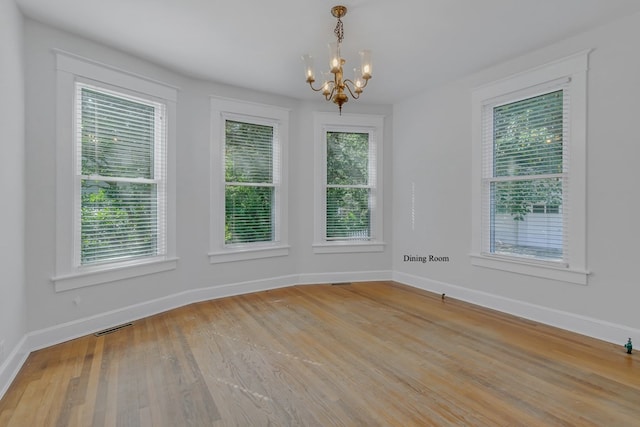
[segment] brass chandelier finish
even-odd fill
[[[371,56],[370,51],[364,50],[360,52],[361,60],[361,69],[354,69],[354,80],[344,78],[344,73],[343,68],[346,61],[340,54],[340,49],[344,36],[343,23],[341,18],[345,16],[347,12],[347,7],[338,4],[331,9],[331,13],[337,20],[334,33],[338,42],[330,44],[330,72],[334,76],[331,78],[327,78],[319,88],[312,86],[315,81],[312,58],[308,55],[303,55],[306,65],[306,80],[313,91],[321,92],[327,101],[331,100],[338,106],[341,115],[343,104],[349,101],[349,94],[354,99],[358,99],[371,78]]]
[[[338,19],[339,19],[346,15],[347,11],[347,7],[340,5],[336,5],[338,6],[334,6],[331,10],[332,15]]]

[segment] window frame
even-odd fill
[[[587,83],[588,59],[589,49],[572,55],[474,89],[472,93],[472,240],[471,261],[472,265],[532,276],[585,285],[589,274],[586,265],[586,171]],[[484,140],[482,126],[484,110],[486,106],[498,103],[502,105],[552,91],[566,84],[571,96],[568,124],[569,140],[567,144],[570,155],[565,166],[568,170],[568,191],[563,193],[563,209],[571,213],[570,218],[567,214],[563,227],[567,228],[568,242],[568,257],[561,263],[490,253],[483,250],[486,243],[483,239],[488,238],[487,225],[482,219],[483,179],[483,168],[482,157]]]
[[[287,216],[287,154],[290,110],[285,108],[221,97],[211,96],[211,156],[210,241],[209,260],[211,264],[266,258],[286,256],[289,254]],[[273,170],[274,205],[273,217],[274,223],[274,240],[269,242],[259,242],[226,244],[225,239],[225,200],[227,183],[225,176],[225,124],[227,120],[274,126],[274,141],[272,166]]]
[[[56,131],[56,271],[52,281],[57,292],[121,280],[175,269],[177,265],[175,234],[175,127],[177,88],[122,70],[62,51],[55,51],[57,74]],[[77,168],[79,157],[77,145],[77,127],[76,114],[78,85],[87,85],[99,91],[149,101],[149,103],[165,105],[165,150],[164,205],[165,218],[159,232],[163,233],[166,244],[164,253],[146,257],[94,264],[80,265],[79,253],[80,247],[80,195]]]
[[[314,154],[315,162],[314,233],[313,252],[317,254],[329,253],[383,252],[385,245],[383,238],[383,158],[383,147],[384,117],[375,115],[347,114],[338,115],[334,113],[316,112],[314,116]],[[327,175],[327,132],[369,133],[369,155],[373,154],[375,158],[368,161],[373,168],[373,179],[369,178],[370,198],[370,238],[366,240],[340,239],[326,239],[326,218]]]

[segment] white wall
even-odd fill
[[[0,215],[0,343],[4,342],[3,349],[0,353],[0,396],[2,392],[2,367],[13,349],[16,348],[26,331],[25,278],[25,259],[23,239],[25,226],[25,183],[24,128],[23,21],[20,13],[12,0],[0,0],[0,95],[0,150],[0,198],[1,202]]]
[[[324,273],[347,271],[367,273],[367,277],[381,277],[377,272],[390,271],[391,267],[392,199],[392,123],[391,106],[387,107],[360,105],[354,102],[346,104],[343,108],[345,114],[350,113],[385,115],[383,143],[383,179],[384,217],[383,240],[386,244],[386,250],[381,253],[343,254],[313,254],[311,244],[314,235],[313,220],[314,199],[312,190],[314,183],[314,157],[313,134],[314,121],[313,112],[320,111],[337,112],[336,104],[323,102],[317,103],[302,103],[298,109],[298,137],[294,137],[290,143],[292,160],[291,183],[295,197],[292,202],[291,224],[290,235],[297,241],[296,250],[298,256],[297,263],[297,271],[307,283],[318,282],[313,278]],[[336,277],[333,281],[349,281],[348,277]],[[308,90],[302,86],[300,90]]]
[[[638,333],[640,329],[638,310],[640,287],[636,267],[640,234],[635,226],[640,209],[640,170],[637,166],[640,155],[640,139],[637,125],[640,118],[640,57],[638,53],[640,34],[640,15],[636,14],[619,21],[482,71],[429,92],[420,94],[394,106],[394,196],[393,263],[394,277],[405,282],[562,326],[623,344],[627,337],[622,332]],[[554,281],[472,266],[469,255],[471,248],[471,90],[476,87],[591,47],[588,83],[587,252],[590,274],[587,286]],[[449,263],[412,263],[403,261],[404,254],[449,256]],[[622,336],[610,336],[599,329],[613,325]]]
[[[382,253],[362,255],[314,255],[311,251],[313,232],[313,139],[312,112],[318,110],[338,111],[333,104],[301,102],[287,98],[192,79],[123,53],[27,19],[25,26],[26,41],[27,163],[27,272],[29,316],[27,329],[41,335],[51,333],[50,343],[63,338],[65,333],[55,336],[56,326],[78,334],[133,313],[143,314],[190,300],[273,286],[291,285],[301,282],[335,278],[346,280],[366,277],[361,272],[386,270],[390,278],[391,257],[389,249]],[[177,110],[177,252],[180,259],[176,270],[123,281],[56,293],[50,279],[54,275],[55,257],[55,184],[52,178],[55,174],[55,68],[53,48],[57,48],[179,87]],[[291,249],[290,256],[224,264],[210,264],[207,255],[209,250],[210,94],[290,108],[289,231]],[[361,107],[349,104],[349,111],[387,115],[387,138],[391,138],[391,106]],[[114,310],[147,305],[141,310],[130,310],[128,314],[113,314]],[[387,208],[386,238],[390,239],[391,211]],[[47,340],[41,337],[34,346],[46,344]],[[91,316],[103,316],[105,322],[95,321]],[[391,163],[389,159],[386,168],[390,178]],[[300,91],[309,90],[301,80]],[[230,288],[225,285],[251,283]],[[81,304],[72,303],[77,296]]]

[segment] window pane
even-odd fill
[[[490,183],[492,206],[490,229],[490,244],[492,253],[513,255],[558,261],[562,260],[563,254],[562,182],[558,177],[548,179],[525,180]]]
[[[273,148],[274,126],[261,125],[227,120],[225,126],[225,174],[226,182],[273,183]]]
[[[563,91],[561,90],[494,108],[494,176],[518,176],[563,173]]]
[[[368,240],[370,237],[370,210],[369,201],[370,189],[364,188],[327,188],[326,219],[326,239],[341,239]]]
[[[110,177],[143,178],[154,179],[155,107],[127,99],[88,89],[81,88],[81,116],[80,120],[82,153],[82,174]]]
[[[260,242],[266,242],[274,240],[274,223],[272,209],[275,189],[271,187],[238,186],[226,185],[225,204],[225,244]]]
[[[85,264],[156,255],[158,246],[157,199],[157,185],[147,184],[82,180],[81,185],[81,264]]]
[[[327,184],[332,185],[367,185],[369,180],[369,133],[362,133],[327,132]]]

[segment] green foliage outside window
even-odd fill
[[[80,261],[82,265],[140,257],[157,255],[158,225],[157,185],[154,181],[154,167],[156,116],[155,107],[117,96],[83,87],[81,91],[80,129],[81,159],[81,210]]]
[[[493,177],[522,176],[523,179],[492,183],[492,197],[496,213],[509,213],[515,221],[523,221],[526,215],[532,212],[532,207],[537,204],[560,206],[562,202],[562,180],[557,178],[531,178],[538,175],[561,174],[563,170],[563,94],[561,90],[494,108],[494,168]]]
[[[327,173],[326,208],[326,239],[370,239],[371,212],[370,199],[371,188],[369,186],[369,133],[337,132],[327,132]]]
[[[273,150],[274,126],[226,120],[225,127],[225,244],[265,242],[273,241],[275,237],[274,217],[275,199],[275,190],[273,176],[273,167],[274,155]]]
[[[151,184],[133,184],[82,180],[82,197],[81,218],[82,228],[81,259],[84,265],[107,259],[111,260],[155,255],[157,246],[157,237],[147,218],[156,218],[156,186]]]

